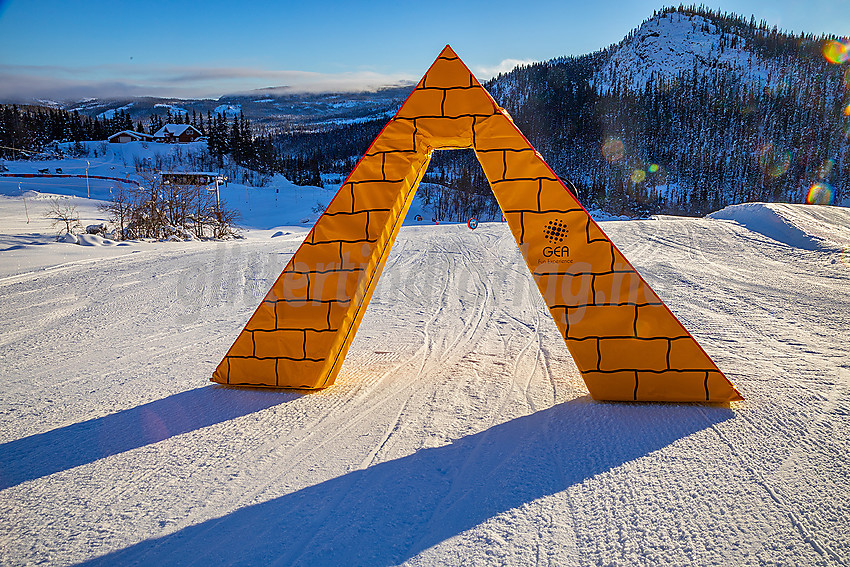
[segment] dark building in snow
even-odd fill
[[[112,135],[107,138],[108,142],[113,143],[126,143],[134,141],[150,141],[154,138],[149,134],[141,133],[130,130],[125,130],[120,132],[119,132]]]

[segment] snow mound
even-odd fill
[[[734,221],[751,231],[759,233],[779,242],[798,248],[808,250],[838,250],[850,247],[850,209],[842,207],[814,205],[768,203],[745,203],[727,207],[706,216],[710,218]]]
[[[66,234],[59,239],[60,242],[76,244],[83,246],[114,246],[118,243],[114,241],[95,234],[81,234],[77,235],[71,234]]]
[[[633,220],[632,217],[625,215],[616,215],[610,214],[606,212],[601,209],[592,209],[587,211],[594,220],[598,222],[602,221],[623,220]]]

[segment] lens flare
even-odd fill
[[[791,161],[791,157],[790,152],[778,149],[772,144],[765,144],[760,150],[758,159],[758,163],[763,172],[769,176],[774,178],[782,176],[788,171]]]
[[[659,171],[659,165],[657,164],[651,164],[648,169],[649,172],[651,173],[655,173]]]
[[[810,187],[805,201],[809,204],[828,205],[832,204],[833,194],[833,188],[828,183],[822,182],[817,182]]]
[[[827,61],[833,64],[841,64],[850,60],[850,52],[847,45],[841,42],[834,40],[829,40],[824,43],[822,51],[823,55]]]
[[[841,263],[846,264],[844,265],[850,266],[850,247],[849,247],[844,246],[842,250],[840,257],[840,259]]]
[[[625,150],[624,145],[621,139],[613,137],[608,137],[602,145],[602,152],[607,161],[614,163],[621,161],[625,154]]]
[[[632,182],[636,184],[644,181],[646,177],[646,172],[641,169],[635,169],[632,173],[630,178]]]

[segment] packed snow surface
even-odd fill
[[[203,150],[199,145],[89,144],[88,158],[5,163],[12,174],[62,170],[81,178],[0,178],[0,495],[0,564],[366,565],[837,565],[850,563],[850,465],[850,355],[850,216],[847,208],[753,203],[731,206],[704,219],[661,217],[648,221],[602,222],[604,228],[747,398],[730,406],[602,403],[591,400],[504,223],[433,225],[422,201],[414,202],[336,385],[319,392],[235,390],[208,383],[212,371],[336,190],[295,186],[278,175],[261,188],[230,181],[220,192],[227,205],[239,209],[246,239],[227,242],[115,242],[96,235],[77,235],[60,244],[43,212],[55,201],[77,207],[82,226],[108,221],[97,205],[108,198],[116,182],[84,176],[133,177],[136,163]]]
[[[0,198],[0,312],[4,313],[0,336],[0,563],[7,565],[517,565],[845,565],[850,563],[850,426],[850,355],[850,260],[841,248],[808,246],[823,234],[847,230],[840,214],[827,207],[762,206],[807,235],[779,238],[763,231],[762,213],[738,212],[735,220],[670,218],[602,224],[605,229],[747,398],[733,405],[602,403],[591,400],[504,224],[404,226],[335,386],[315,392],[234,389],[208,383],[212,371],[305,234],[306,227],[248,230],[246,240],[226,242],[132,242],[122,246],[80,246],[51,242],[44,218],[26,218],[21,197]],[[97,221],[97,209],[79,198],[84,223]]]

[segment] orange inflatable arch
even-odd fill
[[[524,259],[594,400],[686,401],[723,402],[742,399],[736,389],[604,233],[449,46],[445,47],[397,113],[378,135],[303,242],[215,370],[211,381],[230,385],[314,389],[333,384],[363,316],[399,230],[435,149],[473,148]]]

